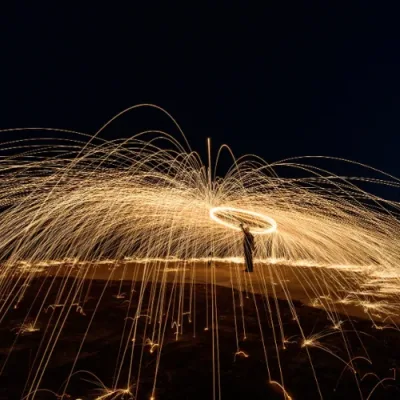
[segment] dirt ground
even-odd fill
[[[140,399],[149,399],[153,393],[156,399],[212,399],[213,395],[231,399],[284,399],[281,389],[270,380],[282,382],[292,399],[366,399],[374,388],[371,399],[391,399],[400,398],[399,380],[388,379],[374,389],[380,378],[389,378],[400,372],[400,331],[393,329],[374,329],[370,320],[353,316],[348,312],[339,316],[342,323],[341,330],[334,331],[324,309],[310,307],[299,299],[289,301],[246,291],[244,286],[240,292],[232,287],[229,273],[220,272],[218,285],[210,285],[200,279],[178,285],[170,282],[165,284],[165,298],[171,299],[178,289],[185,304],[193,304],[191,316],[184,315],[181,336],[176,340],[176,327],[170,319],[165,325],[165,336],[159,366],[157,362],[160,349],[156,347],[152,353],[146,340],[154,327],[143,318],[139,318],[132,363],[129,356],[122,365],[117,362],[121,343],[128,343],[127,316],[134,316],[140,300],[144,306],[150,305],[151,291],[162,291],[160,282],[147,285],[140,297],[141,278],[137,277],[130,301],[121,293],[132,293],[132,279],[118,274],[105,286],[106,271],[102,277],[100,268],[95,278],[86,282],[90,295],[84,305],[84,316],[75,306],[69,314],[65,313],[66,307],[38,311],[41,304],[51,304],[62,284],[73,285],[73,279],[59,278],[50,279],[39,276],[32,281],[18,307],[9,311],[0,326],[0,361],[3,368],[0,378],[0,399],[18,399],[22,397],[29,375],[38,371],[38,360],[34,357],[43,351],[43,346],[51,342],[51,333],[59,316],[66,316],[65,323],[56,344],[42,379],[40,387],[59,393],[76,360],[74,371],[87,370],[100,378],[107,387],[112,386],[116,371],[121,366],[120,382],[124,382],[130,368],[132,377],[137,377],[140,369],[139,385],[130,389]],[[82,372],[71,377],[66,393],[74,399],[96,399],[96,390],[99,386],[89,374]],[[23,321],[30,307],[30,316],[38,315],[39,331],[17,336],[18,327]],[[293,317],[293,306],[305,337],[326,331],[331,333],[318,339],[318,346],[304,347],[299,325]],[[36,393],[36,399],[54,399],[55,395],[44,390]],[[240,326],[237,348],[235,324],[245,326],[246,340]],[[284,349],[280,340],[280,328],[287,339]],[[344,364],[353,358],[354,372]],[[86,338],[77,359],[76,355],[86,331]],[[157,367],[157,378],[154,393],[152,388]],[[213,365],[220,365],[213,372]],[[277,314],[282,320],[278,323]],[[241,292],[243,301],[240,305]]]

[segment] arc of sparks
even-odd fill
[[[240,227],[232,223],[226,221],[219,217],[217,213],[228,213],[231,217],[234,213],[254,217],[259,220],[269,225],[267,227],[259,228],[250,226],[250,232],[254,234],[262,235],[269,234],[276,232],[277,228],[277,224],[275,220],[268,216],[254,211],[243,209],[236,208],[232,207],[219,207],[215,207],[210,209],[210,218],[216,222],[236,231],[240,231]]]

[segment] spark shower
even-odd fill
[[[195,328],[209,331],[215,338],[213,349],[214,398],[221,397],[218,366],[218,299],[213,288],[218,282],[220,274],[228,274],[231,288],[263,295],[267,303],[278,297],[290,303],[294,322],[299,328],[298,344],[307,353],[314,378],[315,390],[323,397],[310,351],[313,346],[323,348],[322,339],[327,333],[306,335],[293,303],[297,296],[284,272],[290,268],[292,278],[304,291],[302,299],[326,311],[334,332],[341,333],[347,356],[342,365],[355,370],[353,354],[347,343],[340,315],[355,313],[344,307],[350,304],[376,327],[397,329],[400,294],[400,237],[399,203],[381,198],[364,190],[365,183],[399,189],[399,179],[367,166],[346,160],[330,159],[330,163],[365,171],[361,177],[338,176],[320,166],[328,159],[321,157],[300,157],[269,163],[254,155],[235,158],[227,145],[222,146],[213,161],[208,141],[208,162],[204,163],[199,154],[193,151],[176,121],[161,108],[151,105],[138,105],[120,113],[93,135],[74,132],[75,140],[63,139],[63,130],[28,129],[32,139],[2,143],[0,150],[0,258],[0,322],[6,323],[15,309],[20,307],[32,281],[40,276],[46,283],[26,310],[24,322],[16,327],[16,343],[25,335],[42,334],[42,344],[34,359],[23,394],[27,399],[37,398],[44,389],[41,383],[56,349],[58,338],[67,320],[75,317],[75,310],[86,317],[88,329],[96,316],[96,306],[91,315],[85,315],[85,306],[90,298],[90,283],[102,267],[110,272],[104,280],[105,287],[114,280],[115,270],[119,269],[120,281],[130,281],[137,288],[126,294],[117,289],[116,296],[130,303],[132,296],[139,296],[136,308],[127,315],[112,382],[101,383],[100,399],[137,395],[140,380],[141,354],[145,351],[155,352],[156,361],[152,398],[156,398],[157,377],[167,325],[173,323],[176,341],[187,327],[195,308],[207,313],[207,326]],[[175,134],[159,131],[145,131],[125,140],[104,141],[101,134],[126,112],[139,112],[140,107],[150,107],[167,114],[175,125]],[[275,323],[274,336],[277,351],[273,359],[266,352],[267,382],[280,388],[283,398],[290,399],[290,383],[283,382],[282,374],[271,373],[271,364],[276,363],[281,371],[285,369],[279,355],[288,342],[278,309],[268,317]],[[248,223],[255,236],[255,274],[243,277],[242,237],[237,227],[239,222]],[[245,335],[245,315],[235,315],[236,355],[247,356],[240,348],[239,339]],[[196,304],[195,292],[198,281],[210,286],[210,304]],[[69,383],[77,373],[75,366],[85,341],[83,337],[71,370],[57,396],[67,396]],[[217,175],[219,158],[228,154],[232,160],[232,167],[221,176]],[[54,318],[46,329],[39,329],[38,322],[42,313],[54,313]],[[138,320],[147,318],[149,326],[143,334],[139,332]],[[176,289],[173,301],[165,287],[169,282]],[[61,284],[55,298],[50,289],[59,279]],[[186,305],[183,293],[187,289],[192,294]],[[122,369],[122,365],[131,365],[126,374]],[[7,370],[7,358],[2,366],[2,372]],[[102,302],[102,296],[91,301]],[[145,291],[151,292],[145,301]]]

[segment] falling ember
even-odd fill
[[[313,346],[315,343],[316,342],[312,339],[304,339],[303,343],[302,343],[301,347]]]

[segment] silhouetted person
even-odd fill
[[[242,229],[243,235],[243,244],[244,254],[246,266],[245,272],[253,272],[253,261],[254,241],[254,237],[250,232],[249,228],[247,226],[243,226],[243,224],[240,224],[240,228]]]
[[[212,263],[212,259],[213,255],[211,251],[208,255],[208,258],[207,263],[208,267],[211,267]]]

